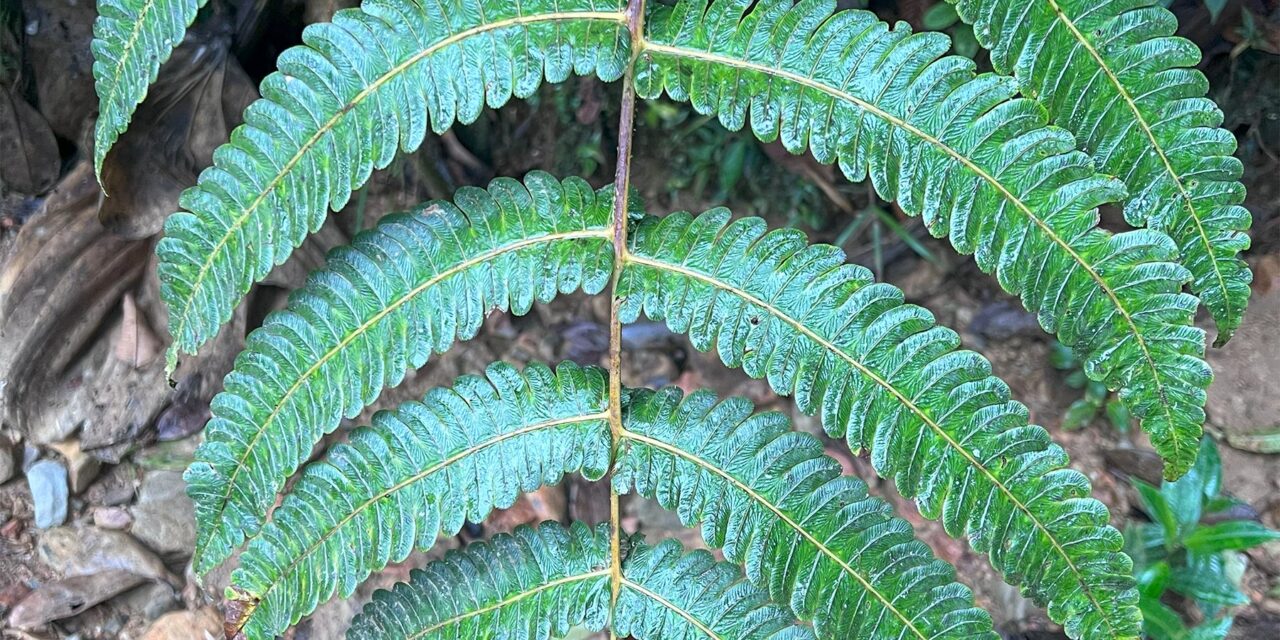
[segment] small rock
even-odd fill
[[[7,624],[18,629],[31,630],[41,627],[52,621],[74,616],[142,582],[145,578],[125,571],[114,570],[91,575],[79,576],[48,582],[40,586],[12,609]]]
[[[166,614],[156,620],[146,631],[141,640],[214,640],[222,637],[222,619],[216,608],[208,607],[193,611],[179,611]]]
[[[120,530],[127,529],[133,521],[132,517],[126,509],[119,507],[96,507],[93,512],[93,521],[96,526],[104,529],[115,530]]]
[[[142,585],[124,594],[113,600],[113,604],[126,610],[129,617],[134,618],[141,618],[149,621],[154,620],[180,607],[181,602],[177,591],[168,585],[161,583],[151,583]]]
[[[27,473],[27,478],[33,498],[36,527],[43,529],[58,526],[64,523],[67,516],[68,495],[67,472],[60,463],[50,460],[42,460],[34,464]]]
[[[2,436],[0,436],[0,484],[2,484],[14,476],[17,470],[17,464],[12,447],[8,441]]]
[[[100,461],[93,457],[85,454],[77,440],[72,439],[49,444],[49,446],[56,451],[64,458],[68,472],[70,488],[73,494],[79,494],[85,490],[93,480],[97,477],[101,467]]]
[[[194,506],[185,493],[185,483],[180,472],[162,470],[148,473],[144,478],[139,491],[138,503],[133,509],[134,523],[131,530],[134,536],[155,551],[167,557],[187,558],[191,556],[195,545]]]
[[[37,552],[43,562],[64,576],[90,575],[109,570],[124,570],[150,580],[161,581],[175,587],[181,585],[181,580],[170,573],[161,560],[126,533],[89,527],[59,527],[45,532],[40,536]]]

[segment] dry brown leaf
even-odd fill
[[[62,188],[22,229],[14,242],[15,246],[0,275],[0,340],[6,347],[0,351],[0,421],[30,433],[39,444],[64,439],[79,425],[72,421],[61,421],[55,416],[65,408],[46,396],[60,390],[64,393],[84,384],[83,369],[72,365],[84,359],[98,339],[108,317],[117,312],[122,294],[138,283],[152,246],[149,241],[131,241],[112,236],[98,223],[95,213],[96,185],[91,181],[92,170],[85,162],[63,181]]]
[[[160,341],[151,329],[145,318],[140,316],[135,298],[132,293],[126,291],[121,302],[122,316],[120,330],[115,347],[115,357],[135,368],[141,367],[154,360],[162,348]]]
[[[57,142],[47,122],[33,107],[11,90],[0,93],[0,148],[5,149],[4,159],[0,164],[0,184],[3,188],[25,195],[36,195],[48,191],[56,182],[61,164]]]
[[[240,123],[242,111],[256,95],[252,82],[228,51],[229,43],[223,38],[201,36],[194,30],[163,67],[156,83],[149,89],[148,98],[138,109],[130,126],[104,160],[102,175],[104,194],[99,205],[99,220],[115,233],[131,238],[141,238],[159,233],[167,216],[178,209],[178,198],[183,190],[195,183],[199,171],[211,164],[213,151],[228,139],[231,129]]]

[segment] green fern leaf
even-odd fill
[[[1024,93],[1042,101],[1054,122],[1076,134],[1102,171],[1121,177],[1130,189],[1124,212],[1130,223],[1164,231],[1176,241],[1184,263],[1194,276],[1190,289],[1198,294],[1218,326],[1217,345],[1225,344],[1239,325],[1249,297],[1252,274],[1238,254],[1249,247],[1250,214],[1243,206],[1242,163],[1232,156],[1236,147],[1235,136],[1222,128],[1223,112],[1207,97],[1208,81],[1195,67],[1202,54],[1192,42],[1174,35],[1178,27],[1176,17],[1155,0],[951,0],[964,20],[974,25],[980,43],[991,50],[992,63],[998,72],[1015,75]]]
[[[262,97],[245,111],[245,122],[214,155],[214,163],[179,200],[184,210],[169,217],[158,250],[162,297],[169,310],[172,344],[168,356],[170,370],[180,352],[193,353],[230,315],[240,298],[323,222],[329,208],[340,209],[376,168],[387,167],[397,151],[418,148],[429,126],[444,132],[454,121],[472,122],[486,105],[498,107],[514,96],[529,97],[544,79],[558,83],[574,73],[612,80],[621,76],[630,54],[621,0],[438,1],[384,0],[336,13],[332,23],[312,25],[303,33],[306,45],[290,49],[280,56],[277,71],[262,81]]]
[[[227,556],[249,534],[256,532],[285,479],[307,458],[316,439],[375,400],[384,387],[398,384],[407,369],[421,367],[432,353],[446,351],[455,341],[473,338],[488,311],[498,307],[522,315],[537,301],[580,288],[594,294],[608,283],[612,270],[612,248],[608,237],[612,192],[594,193],[584,181],[573,179],[561,183],[545,174],[533,173],[522,183],[508,179],[494,180],[488,191],[474,188],[459,190],[455,205],[435,202],[411,214],[391,215],[330,256],[327,269],[313,274],[284,311],[274,313],[251,336],[211,407],[212,417],[186,478],[199,522],[195,568],[203,574]]]
[[[445,559],[413,572],[409,582],[378,593],[352,624],[347,636],[350,640],[475,640],[505,638],[545,640],[564,636],[575,625],[596,631],[610,624],[617,636],[646,640],[812,640],[812,633],[789,618],[785,609],[769,602],[767,595],[742,579],[739,568],[729,563],[717,563],[707,551],[684,552],[677,540],[666,540],[652,547],[633,539],[623,564],[623,576],[616,608],[610,617],[609,527],[602,524],[593,530],[574,522],[567,531],[558,523],[544,522],[535,529],[527,526],[448,554]]]
[[[269,523],[244,552],[231,582],[251,606],[243,627],[247,637],[275,637],[336,593],[346,599],[371,572],[404,559],[414,548],[428,549],[440,534],[455,535],[466,521],[483,522],[493,508],[509,508],[519,494],[558,483],[563,474],[581,472],[590,480],[600,479],[609,468],[610,434],[607,419],[607,384],[602,370],[564,363],[554,373],[542,364],[530,364],[522,374],[509,364],[499,363],[487,368],[487,378],[463,376],[452,389],[435,388],[422,403],[407,402],[394,411],[376,414],[372,427],[353,432],[348,443],[334,447],[324,462],[309,465]]]
[[[1027,408],[1010,400],[1006,384],[991,375],[991,365],[978,354],[958,350],[959,336],[935,324],[927,310],[904,304],[901,290],[872,282],[868,270],[844,263],[844,255],[835,247],[808,244],[803,234],[792,229],[766,233],[764,221],[752,217],[731,223],[723,208],[698,216],[676,214],[637,225],[618,286],[623,322],[633,322],[641,312],[690,337],[695,349],[716,350],[726,365],[740,367],[754,378],[765,378],[777,392],[794,395],[798,409],[820,415],[829,435],[846,438],[854,451],[869,450],[876,469],[916,502],[925,516],[941,519],[951,536],[966,535],[974,548],[990,556],[993,567],[1037,602],[1075,638],[1126,637],[1139,634],[1136,590],[1119,533],[1109,526],[1107,508],[1089,497],[1088,479],[1067,467],[1067,457],[1042,428],[1027,425]]]
[[[610,599],[610,546],[608,525],[599,525],[593,530],[578,522],[567,529],[551,521],[534,528],[522,525],[509,534],[497,534],[491,541],[475,543],[411,573],[410,581],[376,593],[373,599],[353,621],[346,637],[350,640],[475,640],[505,638],[527,640],[547,640],[564,637],[573,627],[583,626],[591,630],[601,630],[609,623]]]
[[[812,621],[817,638],[997,638],[988,613],[975,607],[969,589],[955,581],[953,567],[934,558],[929,548],[914,537],[910,524],[894,516],[888,503],[867,496],[867,486],[855,478],[842,475],[839,463],[823,454],[822,444],[811,435],[793,432],[789,421],[779,412],[752,416],[752,403],[737,397],[718,404],[714,394],[702,390],[682,400],[679,389],[671,388],[658,392],[634,391],[623,404],[624,442],[612,479],[615,491],[655,497],[663,507],[677,512],[686,527],[700,523],[707,544],[725,550],[726,559],[745,565],[747,576],[779,602],[789,603],[796,616]]]
[[[100,102],[99,116],[95,126],[94,155],[95,170],[100,178],[103,160],[120,135],[125,131],[136,107],[143,101],[161,66],[182,41],[198,10],[208,0],[98,0],[97,6],[99,15],[94,24],[94,37],[91,48],[94,59],[93,73]]]
[[[796,625],[786,609],[770,601],[767,594],[743,579],[741,568],[728,562],[716,562],[710,553],[701,550],[685,553],[678,541],[668,539],[652,547],[635,541],[624,559],[622,585],[613,618],[612,629],[617,637],[646,640],[813,640],[810,628]]]
[[[779,139],[792,153],[809,149],[820,162],[837,162],[849,180],[870,179],[880,194],[923,218],[932,233],[946,235],[961,253],[976,253],[977,264],[1039,316],[1041,324],[1082,357],[1089,375],[1117,390],[1167,462],[1166,475],[1179,476],[1194,462],[1211,372],[1203,359],[1204,333],[1191,325],[1197,299],[1179,292],[1190,274],[1175,262],[1178,249],[1166,234],[1146,230],[1114,235],[1098,228],[1097,206],[1123,196],[1123,184],[1099,174],[1068,132],[1046,125],[1043,107],[1019,97],[1013,79],[974,74],[971,59],[945,55],[950,41],[942,34],[911,34],[906,24],[891,29],[868,11],[833,11],[834,0],[807,1],[793,6],[791,0],[686,0],[673,7],[657,7],[649,18],[648,35],[635,72],[637,92],[651,99],[665,93],[737,130],[748,121],[761,140]]]

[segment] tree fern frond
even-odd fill
[[[212,418],[186,477],[198,520],[196,569],[203,574],[227,556],[250,533],[256,532],[285,479],[305,460],[319,436],[335,428],[343,417],[354,417],[386,387],[399,383],[407,369],[421,367],[431,354],[475,335],[488,311],[498,307],[523,315],[532,304],[578,288],[595,294],[609,282],[613,253],[608,237],[612,192],[594,193],[582,179],[559,180],[534,172],[522,184],[512,179],[496,179],[487,190],[468,188],[457,192],[456,205],[438,202],[410,214],[392,215],[329,256],[327,268],[312,275],[284,310],[273,314],[251,336],[211,407]]]
[[[745,565],[747,576],[778,602],[788,603],[799,618],[812,621],[817,638],[997,638],[988,613],[975,607],[969,589],[955,581],[953,567],[934,558],[929,548],[914,537],[910,523],[894,517],[888,503],[868,496],[866,486],[855,478],[842,475],[839,463],[823,454],[821,442],[807,434],[793,432],[788,419],[778,412],[752,416],[752,403],[739,397],[719,403],[713,393],[700,391],[683,399],[675,387],[656,392],[634,390],[624,403],[624,442],[612,477],[615,490],[655,497],[663,507],[677,512],[685,526],[700,523],[707,544],[724,550],[727,559]]]
[[[912,34],[904,23],[892,29],[868,11],[834,11],[834,0],[810,0],[793,5],[792,0],[684,0],[675,7],[656,7],[649,16],[646,40],[635,73],[638,94],[651,99],[664,92],[706,114],[716,114],[728,128],[741,128],[748,120],[759,139],[780,141],[794,153],[808,148],[820,162],[836,162],[852,181],[869,177],[880,194],[923,218],[933,234],[946,235],[961,253],[976,253],[976,262],[1040,317],[1040,323],[1085,360],[1089,376],[1117,389],[1165,459],[1167,476],[1179,476],[1194,462],[1211,374],[1203,359],[1204,335],[1191,324],[1197,301],[1180,290],[1190,273],[1176,262],[1178,249],[1166,234],[1146,230],[1114,235],[1098,228],[1098,205],[1121,198],[1124,185],[1098,173],[1067,131],[1046,125],[1043,107],[1018,97],[1013,79],[974,74],[971,59],[944,55],[950,43],[942,34]]]
[[[91,44],[96,91],[100,101],[99,115],[95,125],[94,156],[95,171],[100,178],[103,160],[120,135],[126,130],[135,109],[143,101],[161,66],[182,41],[198,10],[208,0],[98,0],[97,7],[99,15],[94,24],[94,39]]]
[[[170,370],[179,352],[194,352],[228,318],[239,299],[322,223],[329,208],[340,209],[374,169],[387,166],[398,150],[417,149],[428,126],[442,132],[455,121],[472,122],[486,104],[497,108],[513,96],[529,97],[544,79],[557,83],[570,75],[594,73],[606,81],[620,77],[631,53],[620,0],[437,1],[377,0],[336,14],[332,22],[309,26],[303,33],[304,45],[287,50],[279,59],[279,70],[262,81],[262,97],[245,111],[245,122],[214,155],[214,163],[180,199],[184,210],[169,217],[157,249],[163,298],[170,312]]]
[[[893,479],[901,494],[915,498],[925,516],[941,519],[951,536],[966,535],[975,549],[989,555],[993,566],[1065,625],[1071,637],[1128,637],[1140,632],[1134,584],[1119,533],[1109,526],[1107,508],[1089,497],[1088,479],[1067,467],[1067,457],[1042,428],[1027,425],[1027,408],[1010,400],[1006,384],[991,375],[991,365],[978,354],[958,350],[959,336],[935,324],[927,310],[904,304],[902,292],[889,285],[873,283],[867,269],[847,264],[838,248],[808,244],[803,234],[792,229],[766,233],[764,221],[752,217],[729,223],[729,213],[721,208],[696,217],[680,213],[637,225],[618,285],[623,322],[634,321],[641,312],[690,337],[695,349],[716,349],[722,361],[757,378],[766,378],[778,393],[793,394],[801,411],[820,414],[829,435],[847,438],[852,450],[869,450],[876,470]]]
[[[1209,82],[1195,67],[1202,54],[1192,42],[1176,36],[1176,17],[1155,0],[951,0],[964,20],[974,25],[978,40],[991,51],[992,65],[1001,73],[1015,75],[1024,93],[1043,102],[1055,123],[1073,132],[1103,171],[1120,177],[1130,189],[1124,212],[1130,222],[1166,232],[1174,239],[1193,278],[1191,289],[1198,294],[1218,326],[1218,345],[1225,344],[1241,321],[1249,297],[1252,274],[1238,254],[1249,247],[1250,214],[1243,206],[1242,163],[1232,155],[1237,145],[1233,134],[1221,128],[1223,112],[1206,96]]]
[[[623,561],[623,579],[611,626],[616,637],[646,640],[813,640],[811,629],[796,624],[787,609],[770,601],[766,593],[744,579],[739,566],[726,562],[716,562],[710,553],[703,550],[685,552],[678,541],[667,539],[652,547],[635,541]]]
[[[475,640],[494,639],[546,640],[563,637],[576,625],[599,631],[608,624],[610,612],[609,527],[603,524],[593,529],[576,522],[567,529],[557,523],[545,522],[536,528],[525,526],[447,554],[445,558],[412,572],[409,583],[398,584],[390,591],[379,591],[352,623],[346,637],[350,640]]]
[[[543,364],[530,364],[522,373],[504,362],[489,366],[486,377],[463,376],[452,389],[436,388],[421,403],[411,402],[373,417],[373,426],[353,432],[348,443],[333,447],[324,462],[310,464],[272,518],[242,555],[231,582],[251,605],[243,624],[247,637],[275,637],[336,593],[347,598],[370,573],[405,558],[414,548],[429,549],[440,534],[455,535],[466,521],[483,522],[493,508],[508,508],[520,493],[558,483],[564,474],[580,472],[589,479],[598,480],[609,469],[610,453],[606,379],[602,370],[563,363],[554,373]]]

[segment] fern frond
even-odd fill
[[[1249,247],[1250,214],[1243,206],[1242,163],[1234,157],[1236,137],[1222,128],[1223,112],[1206,96],[1209,81],[1195,67],[1202,54],[1192,42],[1176,36],[1177,19],[1156,0],[951,0],[964,20],[974,25],[979,42],[990,50],[993,66],[1002,73],[1015,75],[1024,93],[1044,103],[1053,121],[1074,133],[1102,171],[1120,177],[1130,189],[1124,212],[1130,222],[1168,233],[1178,245],[1183,264],[1193,273],[1191,287],[1214,318],[1218,330],[1217,345],[1225,344],[1239,325],[1249,297],[1252,274],[1238,254]]]
[[[912,34],[904,23],[892,29],[868,11],[834,11],[834,0],[812,0],[793,5],[791,0],[688,0],[652,11],[635,73],[638,94],[651,99],[665,93],[736,130],[748,122],[761,140],[779,139],[792,153],[809,149],[820,162],[837,162],[851,181],[869,177],[878,192],[924,220],[934,235],[947,235],[960,253],[976,253],[977,264],[1039,316],[1040,323],[1085,360],[1089,376],[1119,390],[1165,460],[1169,477],[1181,475],[1194,461],[1211,373],[1203,359],[1204,335],[1191,324],[1197,300],[1180,292],[1190,273],[1177,263],[1177,246],[1163,233],[1146,230],[1114,235],[1098,228],[1097,206],[1123,196],[1123,184],[1098,173],[1067,131],[1046,125],[1045,110],[1033,101],[1016,97],[1016,81],[988,74],[975,76],[971,59],[944,55],[950,43],[942,34]]]
[[[595,631],[611,625],[617,637],[651,640],[812,640],[812,633],[789,618],[783,608],[769,602],[766,594],[742,579],[739,568],[729,563],[718,563],[705,551],[684,552],[677,540],[666,540],[653,547],[632,539],[623,562],[621,588],[616,606],[611,613],[609,527],[602,524],[593,530],[576,521],[567,530],[556,522],[545,522],[537,527],[520,526],[511,534],[497,534],[491,541],[476,543],[412,573],[410,581],[378,593],[353,622],[347,636],[350,640],[484,640],[502,638],[545,640],[564,636],[575,625]]]
[[[766,593],[744,579],[739,566],[726,562],[716,562],[710,553],[703,550],[685,552],[678,541],[668,539],[652,547],[640,542],[633,542],[623,562],[622,586],[613,616],[612,629],[617,637],[647,640],[813,640],[811,629],[796,624],[786,608],[771,602]]]
[[[346,637],[350,640],[477,640],[503,638],[527,640],[547,640],[564,637],[576,625],[599,631],[608,624],[610,614],[609,527],[603,524],[593,529],[575,521],[568,529],[549,521],[535,528],[521,525],[510,534],[497,534],[490,541],[474,543],[464,549],[449,552],[444,559],[412,572],[409,583],[398,584],[391,591],[378,591],[352,623]]]
[[[262,81],[262,97],[245,111],[245,122],[214,155],[214,163],[181,198],[182,211],[169,217],[158,250],[162,297],[169,310],[173,343],[168,355],[171,370],[180,352],[193,353],[229,316],[241,297],[322,223],[329,209],[340,209],[376,168],[388,166],[398,149],[410,151],[419,147],[428,126],[442,132],[455,121],[472,122],[486,105],[498,107],[513,97],[529,97],[544,79],[558,83],[574,73],[612,80],[620,77],[629,58],[630,40],[624,25],[623,0],[507,0],[418,2],[411,0],[381,0],[335,14],[332,22],[309,26],[302,35],[305,43],[280,55],[277,71]]]
[[[100,101],[99,115],[95,127],[94,162],[95,170],[100,179],[103,160],[120,135],[126,130],[135,109],[143,101],[161,66],[184,38],[185,32],[207,0],[98,0],[97,7],[99,15],[94,24],[94,39],[91,44],[96,91]]]
[[[750,401],[736,397],[719,403],[713,393],[701,390],[681,400],[680,389],[670,388],[658,392],[632,391],[624,404],[623,443],[612,478],[614,489],[656,498],[663,507],[677,512],[686,527],[700,523],[707,544],[724,550],[726,558],[745,566],[748,577],[803,620],[812,621],[817,638],[997,638],[987,612],[975,607],[969,589],[955,581],[953,567],[934,558],[929,548],[914,537],[911,525],[893,515],[889,504],[868,496],[865,483],[842,474],[839,463],[823,454],[822,444],[810,435],[793,432],[788,418],[776,412],[752,416]]]
[[[951,536],[965,536],[1011,584],[1019,585],[1075,638],[1137,636],[1140,622],[1130,560],[1121,553],[1121,535],[1108,525],[1107,508],[1089,497],[1088,478],[1068,468],[1066,455],[1040,427],[1027,425],[1027,408],[1010,400],[1007,385],[991,375],[991,365],[977,353],[958,350],[959,336],[935,324],[927,310],[904,304],[901,290],[872,282],[867,269],[847,264],[838,248],[808,244],[803,234],[792,229],[766,233],[764,221],[752,217],[729,223],[729,213],[721,208],[694,218],[685,212],[637,224],[618,284],[622,321],[633,322],[641,312],[690,337],[695,349],[716,351],[727,365],[740,367],[754,378],[765,378],[777,392],[794,395],[798,408],[809,414],[820,413],[827,433],[847,439],[852,450],[869,450],[877,472],[893,480],[901,494],[914,498],[925,516],[941,519]]]
[[[466,521],[483,522],[493,508],[509,508],[519,494],[558,483],[564,474],[581,472],[587,479],[598,480],[609,469],[610,455],[606,379],[601,370],[562,363],[554,373],[543,364],[530,364],[522,373],[507,363],[488,366],[486,377],[463,376],[452,389],[436,388],[423,399],[374,416],[373,425],[353,432],[348,443],[333,447],[324,462],[310,464],[263,530],[241,556],[231,584],[251,605],[243,627],[247,637],[275,637],[336,593],[347,598],[370,573],[405,558],[412,550],[432,547],[438,535],[455,535]]]
[[[198,521],[195,568],[202,573],[211,569],[260,526],[284,480],[305,460],[319,436],[335,428],[343,417],[354,417],[386,387],[399,383],[407,369],[421,367],[432,353],[474,336],[488,311],[497,308],[525,314],[535,300],[547,302],[562,291],[598,292],[608,283],[612,269],[612,249],[608,236],[612,192],[594,193],[582,179],[559,180],[534,172],[523,183],[508,179],[495,180],[488,189],[460,189],[453,204],[436,202],[409,214],[392,215],[329,256],[327,268],[312,275],[284,310],[273,314],[251,335],[211,407],[212,417],[186,478]]]

